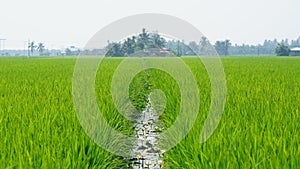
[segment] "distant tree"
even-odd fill
[[[38,44],[36,49],[37,49],[41,57],[43,55],[45,48],[45,47],[43,43],[40,43]]]
[[[153,43],[152,47],[156,48],[160,48],[160,49],[165,47],[166,45],[166,40],[159,35],[160,34],[155,33],[151,35],[150,38],[152,43]]]
[[[135,45],[135,37],[131,37],[133,38],[127,38],[123,44],[122,47],[121,52],[125,55],[123,56],[127,56],[132,54],[136,51],[134,51]]]
[[[143,50],[147,48],[148,45],[149,47],[150,38],[148,33],[144,27],[142,30],[142,33],[139,34],[137,39],[136,46],[135,52],[136,51]]]
[[[209,44],[210,46],[210,43],[207,38],[203,36],[202,38],[201,36],[201,39],[199,43],[200,49],[200,50],[203,49],[201,50],[205,49]]]
[[[292,40],[291,45],[291,47],[300,47],[300,36],[298,39],[294,40]]]
[[[28,50],[29,52],[28,51],[29,56],[32,55],[35,50],[37,46],[36,46],[34,41],[30,42],[29,42],[28,46]]]
[[[156,48],[157,49],[161,49],[165,47],[167,43],[165,39],[158,34],[156,33],[149,33],[145,30],[147,29],[142,29],[142,32],[136,36],[130,37],[132,38],[128,38],[122,43],[108,43],[108,45],[106,48],[106,56],[128,56],[134,53],[144,50]]]
[[[115,57],[124,56],[124,53],[122,52],[122,48],[120,43],[111,43],[110,45],[109,43],[108,49],[108,53],[107,51],[106,56],[110,56]]]
[[[135,47],[134,51],[138,51],[143,50],[146,48],[145,44],[140,41],[137,41]]]
[[[79,48],[78,50],[75,46],[70,46],[70,47],[65,49],[65,55],[68,56],[78,56],[80,53],[81,52]]]
[[[71,56],[72,55],[72,51],[68,48],[66,48],[65,51],[66,56]]]
[[[229,55],[229,54],[228,50],[231,45],[230,40],[225,40],[225,56]]]
[[[231,45],[230,40],[226,40],[224,41],[217,41],[215,44],[215,48],[219,55],[223,55],[227,56],[229,54],[228,50],[229,52],[229,48]]]
[[[215,55],[215,51],[213,47],[209,41],[204,35],[202,38],[201,36],[201,39],[199,43],[199,55],[207,55],[205,56]]]
[[[290,48],[283,43],[280,44],[279,43],[275,50],[276,55],[279,56],[289,56],[290,50]]]
[[[220,41],[216,41],[215,46],[215,48],[218,54],[220,55],[224,55],[224,46],[223,42]]]
[[[127,56],[144,50],[144,52],[151,52],[153,53],[154,51],[158,52],[162,50],[163,48],[167,48],[167,51],[171,54],[178,56],[187,55],[191,56],[192,55],[196,55],[199,51],[199,46],[196,42],[192,42],[188,45],[185,44],[183,40],[181,41],[177,40],[179,41],[171,40],[173,41],[168,41],[157,33],[148,33],[144,28],[141,33],[136,36],[130,37],[132,38],[128,38],[122,43],[108,43],[108,45],[105,50],[107,56]],[[208,40],[207,39],[202,43],[210,44]],[[209,50],[213,50],[211,47]],[[163,53],[165,52],[160,52]]]
[[[177,47],[176,54],[178,56],[182,56],[183,53],[182,48],[182,44],[178,39],[177,43]]]
[[[191,48],[191,49],[196,55],[199,54],[200,48],[198,44],[194,41],[191,41],[188,46]]]
[[[189,42],[189,44],[185,44],[183,40],[182,41],[176,40],[178,41],[173,40],[169,40],[168,42],[167,40],[166,46],[170,52],[171,53],[175,56],[194,56],[198,53],[194,52],[197,50],[198,46],[196,43],[197,42]]]

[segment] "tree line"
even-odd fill
[[[288,55],[289,49],[293,47],[300,47],[300,36],[298,39],[290,41],[287,39],[280,41],[276,39],[272,40],[265,40],[263,44],[253,45],[241,44],[243,45],[232,45],[229,39],[217,41],[213,44],[205,37],[203,37],[197,42],[192,41],[187,44],[183,41],[175,40],[167,40],[162,37],[156,33],[148,33],[144,28],[141,33],[136,36],[132,36],[131,38],[127,38],[124,42],[115,43],[115,42],[108,44],[105,50],[107,56],[128,56],[139,51],[146,50],[153,48],[159,48],[157,49],[167,48],[170,54],[176,56],[214,55],[217,53],[222,56],[247,55]]]
[[[28,41],[27,52],[27,56],[32,56],[37,55],[37,53],[36,53],[37,51],[39,56],[50,56],[52,53],[52,56],[54,51],[56,53],[53,55],[62,55],[71,56],[75,56],[79,55],[81,51],[74,46],[71,46],[67,48],[63,51],[52,50],[48,50],[42,42],[36,43],[33,41]]]
[[[214,44],[215,48],[220,55],[284,55],[288,55],[288,52],[290,48],[296,47],[300,47],[300,37],[295,40],[291,40],[291,41],[287,39],[283,40],[280,41],[276,39],[272,40],[265,40],[263,44],[253,45],[241,44],[243,45],[236,45],[238,44],[232,45],[230,42],[230,40],[218,41]]]
[[[41,43],[41,42],[36,45],[34,41],[28,41],[28,56],[29,56],[33,55],[35,51],[38,51],[40,56],[46,55],[45,54],[45,47],[43,43]]]
[[[145,28],[143,28],[141,33],[136,36],[133,36],[128,38],[123,42],[113,42],[111,43],[109,42],[106,48],[106,56],[129,56],[140,51],[146,50],[157,49],[162,49],[166,47],[166,43],[167,41],[157,33],[148,33]]]
[[[298,39],[292,40],[285,39],[280,41],[276,39],[272,40],[265,40],[263,44],[253,45],[244,44],[240,45],[237,44],[233,45],[229,39],[222,40],[216,41],[213,45],[206,37],[202,37],[198,42],[192,41],[187,44],[182,40],[167,40],[163,37],[156,33],[149,33],[144,27],[141,33],[131,37],[127,38],[121,42],[108,42],[107,46],[103,49],[85,50],[79,50],[78,48],[72,47],[67,48],[63,51],[60,52],[54,51],[63,55],[71,56],[75,56],[80,54],[87,55],[99,55],[114,56],[118,57],[123,56],[130,56],[140,52],[146,55],[160,56],[164,55],[171,56],[188,56],[205,55],[203,56],[215,55],[217,51],[217,53],[222,56],[265,55],[288,55],[291,47],[300,47],[300,36]],[[27,55],[29,56],[36,55],[38,51],[39,56],[49,56],[51,53],[47,50],[43,42],[36,43],[33,41],[29,41]]]

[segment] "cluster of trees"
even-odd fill
[[[23,50],[13,49],[7,49],[2,51],[1,52],[2,56],[28,56],[28,49],[24,50],[23,48]],[[51,50],[46,48],[43,53],[43,56],[62,56],[63,54],[61,50],[59,49],[51,49]],[[39,55],[39,53],[36,49],[31,55],[31,56],[35,56]],[[30,50],[29,52],[31,52]]]
[[[34,41],[28,42],[28,46],[27,55],[30,56],[37,55],[36,51],[37,53],[38,51],[38,55],[41,56],[50,56],[52,52],[46,49],[46,48],[43,42],[42,44],[41,42],[36,44]],[[54,51],[56,54],[57,55],[76,56],[79,55],[81,51],[77,48],[74,46],[70,46],[70,47],[65,49],[65,51]]]
[[[64,55],[69,56],[77,56],[81,53],[80,49],[79,49],[74,46],[70,46],[70,47],[65,49],[64,54]]]
[[[135,53],[140,51],[147,50],[155,48],[160,49],[166,47],[166,40],[156,33],[148,33],[144,28],[141,33],[136,36],[132,36],[131,38],[127,38],[123,43],[117,43],[115,42],[111,43],[110,42],[106,48],[106,56],[129,56]]]
[[[216,41],[215,44],[211,44],[206,37],[202,37],[199,42],[191,42],[187,44],[183,41],[170,40],[168,41],[156,33],[148,33],[144,28],[141,33],[136,36],[131,37],[126,39],[123,43],[109,43],[106,49],[106,56],[128,56],[139,51],[145,50],[153,48],[160,48],[158,49],[167,48],[170,54],[177,56],[182,56],[205,55],[214,55],[216,51],[220,56],[235,55],[288,55],[290,48],[300,46],[300,36],[298,39],[290,41],[287,39],[280,41],[276,39],[272,40],[265,40],[263,44],[253,45],[245,45],[247,44],[237,45],[238,44],[233,45],[228,39],[221,41]]]
[[[186,45],[184,41],[168,41],[167,43],[167,47],[171,52],[176,54],[176,56],[185,56],[204,55],[215,55],[215,52],[213,46],[208,40],[206,37],[202,37],[198,43],[194,41],[190,42],[187,44]]]
[[[229,40],[219,41],[215,42],[215,47],[219,54],[222,55],[274,55],[279,53],[275,51],[278,51],[277,47],[282,48],[284,45],[285,47],[286,48],[299,47],[300,45],[300,36],[299,38],[295,40],[291,40],[291,41],[287,39],[279,41],[277,39],[271,40],[265,40],[263,44],[254,45],[250,45],[244,44],[240,45],[234,44],[236,45],[232,45]],[[226,43],[226,41],[228,42],[230,43]],[[225,45],[228,44],[230,45]]]
[[[275,52],[277,56],[289,56],[290,52],[290,50],[289,46],[288,46],[283,43],[279,44],[278,45],[275,49]]]
[[[203,55],[207,56],[216,54],[215,51],[221,56],[234,55],[278,55],[282,56],[285,55],[289,55],[290,48],[295,47],[300,47],[300,38],[291,41],[287,39],[280,41],[276,39],[272,40],[265,40],[263,44],[253,45],[241,44],[243,45],[233,45],[228,39],[214,42],[216,44],[211,44],[206,37],[203,37],[197,42],[192,41],[187,44],[183,41],[175,40],[168,40],[168,41],[157,33],[148,33],[145,28],[138,35],[134,36],[128,38],[122,42],[115,42],[109,43],[105,49],[95,49],[91,51],[88,50],[82,51],[83,54],[88,55],[101,55],[105,54],[107,56],[130,56],[137,53],[141,51],[146,53],[146,55],[151,55],[156,53],[160,53],[160,51],[167,51],[168,55],[179,56],[188,56]],[[32,42],[28,42],[28,56],[32,55],[36,50],[40,56],[44,56],[48,54],[43,43],[39,43],[35,44],[33,40]],[[70,47],[65,50],[62,54],[69,56],[74,56],[79,55],[81,51],[74,47]]]
[[[154,49],[162,50],[163,49],[167,50],[169,56],[184,56],[189,55],[187,56],[200,55],[213,55],[215,54],[213,46],[206,37],[202,37],[199,43],[193,41],[186,45],[184,41],[175,40],[171,40],[167,41],[167,40],[156,33],[148,33],[144,28],[141,33],[136,36],[132,36],[131,38],[127,38],[124,42],[120,43],[109,43],[106,48],[106,56],[129,56],[133,54],[141,51],[145,52],[150,51]],[[88,51],[84,53],[89,53]]]
[[[225,55],[225,56],[229,55],[229,48],[231,47],[231,43],[230,40],[226,40],[224,41],[217,41],[214,46],[216,51],[217,51],[219,55]]]
[[[44,50],[45,52],[45,47],[43,43],[41,43],[41,42],[36,45],[34,41],[30,42],[29,40],[28,45],[28,56],[34,55],[32,54],[36,51],[38,51],[40,56],[41,56],[45,55]]]

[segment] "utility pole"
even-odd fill
[[[180,57],[182,52],[181,53],[180,42],[178,39],[177,44],[177,56]]]
[[[0,55],[2,55],[2,46],[3,44],[3,49],[4,51],[5,40],[7,39],[0,39]],[[3,42],[3,43],[2,44],[2,42]]]
[[[27,49],[28,55],[26,56],[30,57],[30,40],[28,40],[28,44],[27,48],[28,50]]]

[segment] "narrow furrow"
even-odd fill
[[[158,169],[163,167],[163,153],[166,152],[158,147],[158,143],[162,129],[158,124],[159,120],[159,116],[152,106],[151,97],[151,85],[149,81],[150,76],[149,72],[145,71],[146,75],[142,81],[142,89],[143,93],[148,95],[144,101],[139,102],[143,105],[146,104],[141,110],[139,115],[135,118],[135,129],[134,134],[136,135],[136,139],[133,143],[133,148],[132,148],[128,166],[133,169]],[[145,68],[146,61],[144,59],[142,63]]]
[[[161,128],[156,125],[159,119],[159,117],[154,111],[152,107],[150,97],[148,99],[146,108],[142,112],[140,116],[136,121],[135,133],[137,138],[135,142],[134,143],[131,155],[130,162],[130,168],[137,169],[151,168],[152,169],[158,169],[163,167],[163,161],[162,161],[164,150],[161,150],[158,146],[157,148],[158,141],[160,136]]]

